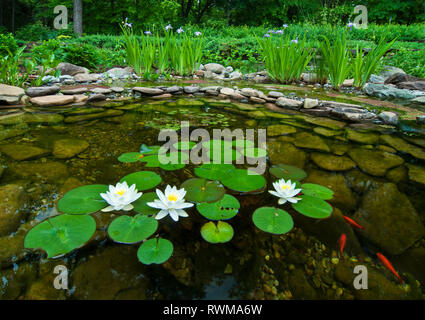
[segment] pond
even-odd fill
[[[0,196],[11,210],[16,210],[17,221],[0,227],[0,295],[5,299],[423,299],[421,284],[425,284],[424,260],[425,256],[424,224],[425,218],[425,137],[412,134],[404,135],[392,127],[372,124],[351,124],[326,118],[315,117],[298,112],[273,113],[261,106],[225,103],[211,99],[182,97],[163,101],[145,99],[96,103],[89,107],[34,108],[1,119]],[[171,259],[161,265],[144,265],[137,260],[138,245],[116,244],[107,236],[107,227],[121,212],[97,212],[91,215],[96,219],[96,233],[85,246],[57,259],[47,259],[44,251],[24,249],[23,240],[31,228],[47,218],[59,214],[56,208],[57,201],[75,187],[92,184],[114,184],[128,174],[143,170],[153,171],[161,176],[162,182],[157,188],[164,190],[167,184],[179,186],[188,179],[195,177],[192,164],[174,171],[145,167],[143,162],[123,163],[117,160],[121,154],[139,151],[141,145],[162,145],[158,140],[159,131],[164,128],[180,130],[181,121],[189,121],[191,129],[204,128],[211,132],[215,128],[267,129],[268,166],[283,163],[304,169],[308,175],[305,181],[326,186],[334,191],[332,216],[328,219],[316,220],[301,215],[291,208],[286,209],[293,217],[296,227],[286,235],[274,235],[260,231],[253,225],[252,214],[258,208],[264,206],[277,207],[277,198],[267,192],[276,178],[266,171],[267,186],[264,192],[246,195],[235,195],[242,204],[237,216],[229,221],[235,232],[232,240],[224,244],[209,244],[201,237],[200,230],[206,219],[193,208],[187,210],[189,217],[175,222],[168,217],[160,220],[158,235],[172,241],[175,250]],[[353,287],[354,269],[358,265],[367,266],[369,280],[369,290],[357,290]],[[56,265],[65,265],[69,271],[68,290],[56,290],[53,285]],[[403,285],[376,257],[377,252],[384,253],[405,281]],[[358,229],[345,222],[344,216],[351,217],[365,228]],[[348,238],[341,256],[339,240],[343,233]]]

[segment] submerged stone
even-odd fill
[[[268,151],[268,155],[272,164],[284,164],[296,166],[300,168],[304,168],[306,159],[307,156],[305,152],[295,147],[292,143],[277,141],[269,141],[267,147]]]
[[[393,182],[398,183],[402,182],[407,181],[407,170],[405,166],[400,166],[393,169],[391,169],[387,172],[386,177],[389,180]]]
[[[66,179],[68,176],[68,171],[67,167],[63,163],[52,161],[46,162],[24,162],[10,165],[9,168],[12,172],[14,174],[23,178],[33,179],[36,181],[42,180],[46,180],[50,182],[56,182],[61,179]]]
[[[403,158],[393,154],[377,150],[370,150],[363,148],[355,148],[348,151],[348,154],[357,164],[363,171],[369,174],[376,176],[385,176],[386,172],[390,169],[398,166],[404,163]]]
[[[53,157],[60,159],[67,159],[71,158],[87,149],[89,147],[89,143],[86,140],[74,138],[64,139],[56,140],[53,145]]]
[[[355,167],[356,165],[349,157],[345,156],[336,156],[328,154],[318,153],[312,153],[311,158],[316,165],[323,169],[331,171],[346,171],[351,169]]]
[[[381,142],[391,146],[399,151],[410,154],[411,155],[416,158],[423,160],[425,160],[425,151],[419,147],[410,144],[401,138],[390,135],[381,135],[380,140]]]
[[[12,114],[0,117],[0,124],[5,125],[14,125],[24,123],[34,124],[45,123],[57,123],[63,121],[63,116],[59,114],[51,113],[19,113],[15,114]]]
[[[342,134],[341,133],[341,131],[332,130],[322,127],[315,127],[313,130],[314,132],[318,134],[326,137],[330,137],[334,136]]]
[[[13,159],[18,161],[34,159],[50,154],[50,150],[45,149],[37,147],[31,145],[19,144],[9,144],[0,146],[0,151],[8,156]]]
[[[20,129],[16,128],[11,128],[13,129],[6,129],[0,130],[0,141],[8,139],[14,137],[22,135],[30,130],[28,129],[23,129],[25,128]]]
[[[21,223],[25,216],[22,210],[25,204],[26,198],[26,194],[24,189],[22,186],[15,184],[9,184],[0,187],[0,199],[3,199],[0,202],[0,237],[8,235],[11,233],[16,231]]]
[[[44,96],[31,98],[30,101],[33,104],[39,106],[56,106],[69,104],[73,102],[74,102],[74,96],[66,95],[50,95],[48,96]]]
[[[317,150],[326,152],[330,152],[330,148],[329,147],[320,137],[306,132],[302,132],[302,133],[297,134],[294,141],[295,146],[303,148]]]
[[[424,167],[410,164],[407,164],[408,170],[409,179],[422,185],[425,186],[425,169]]]
[[[347,128],[346,130],[347,138],[352,141],[364,144],[377,144],[379,140],[379,135],[374,133],[362,133],[358,131]]]
[[[386,252],[391,255],[397,255],[402,253],[425,235],[425,229],[419,216],[406,195],[400,192],[395,184],[391,183],[384,183],[376,188],[369,190],[363,198],[361,206],[356,212],[354,217],[364,228],[361,233],[362,236],[373,243]]]
[[[286,125],[272,125],[267,127],[267,136],[276,136],[285,135],[289,134],[294,133],[297,131],[294,127]]]
[[[322,117],[303,117],[304,121],[312,124],[324,127],[335,130],[342,129],[347,124],[344,122]]]
[[[124,111],[111,109],[103,112],[85,115],[73,116],[66,117],[64,121],[67,123],[73,123],[96,119],[108,117],[115,117],[124,114]]]

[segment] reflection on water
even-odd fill
[[[418,280],[425,285],[425,246],[424,235],[425,203],[424,137],[416,135],[402,136],[389,127],[374,125],[350,125],[330,119],[316,118],[299,113],[283,114],[271,113],[261,106],[223,103],[212,100],[177,99],[168,101],[103,103],[87,108],[38,109],[31,113],[1,116],[0,198],[5,199],[0,211],[2,222],[0,226],[0,291],[4,299],[289,299],[423,299]],[[30,228],[46,218],[59,214],[54,205],[67,191],[84,184],[115,184],[121,177],[144,168],[142,163],[122,164],[116,158],[124,152],[138,151],[141,144],[156,145],[159,130],[163,128],[180,129],[180,121],[190,121],[191,128],[268,128],[268,149],[270,164],[286,163],[304,168],[309,175],[306,181],[327,186],[335,191],[333,217],[323,221],[312,220],[288,210],[294,217],[296,228],[285,236],[274,236],[260,232],[252,225],[251,214],[259,206],[276,206],[276,199],[268,193],[238,197],[242,205],[238,216],[230,221],[236,233],[231,243],[212,246],[201,239],[199,229],[205,221],[194,209],[188,211],[191,216],[176,223],[168,219],[161,220],[159,234],[171,240],[175,248],[172,259],[160,266],[146,266],[137,261],[137,247],[114,244],[107,238],[106,228],[117,215],[113,213],[94,213],[98,230],[86,246],[62,258],[47,261],[43,253],[23,249],[23,239]],[[193,175],[193,166],[172,172],[149,168],[163,177],[162,190],[167,184],[178,185]],[[356,264],[367,265],[369,272],[369,290],[359,291],[352,287],[353,271]],[[70,269],[69,291],[59,291],[53,288],[54,267],[60,264]],[[374,254],[379,251],[384,252],[408,284],[400,286],[393,275],[379,263]],[[344,259],[338,257],[338,239],[343,232],[348,236]],[[366,227],[364,231],[354,230],[343,219],[343,215],[354,218]],[[273,178],[266,173],[270,189]],[[4,211],[14,211],[14,216],[6,216]]]

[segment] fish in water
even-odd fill
[[[345,247],[347,238],[345,233],[344,233],[340,236],[339,240],[340,256],[341,258],[343,255],[343,251]]]
[[[391,263],[389,261],[385,256],[378,252],[376,254],[379,259],[387,269],[388,269],[397,277],[401,284],[405,282],[403,280],[395,270]]]
[[[350,218],[344,215],[343,214],[343,218],[344,218],[346,222],[355,227],[359,229],[363,229],[365,228],[357,223],[357,222]]]

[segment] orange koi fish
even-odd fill
[[[346,222],[355,227],[359,229],[363,229],[365,228],[357,223],[357,222],[350,218],[344,215],[343,214],[343,218],[344,218]]]
[[[405,282],[403,280],[395,270],[391,263],[389,261],[385,256],[378,252],[379,253],[376,253],[377,256],[386,268],[390,270],[391,272],[392,273],[397,277],[401,284]]]
[[[342,257],[344,248],[345,248],[347,238],[345,233],[343,233],[340,237],[338,242],[339,242],[340,253],[340,257]]]

